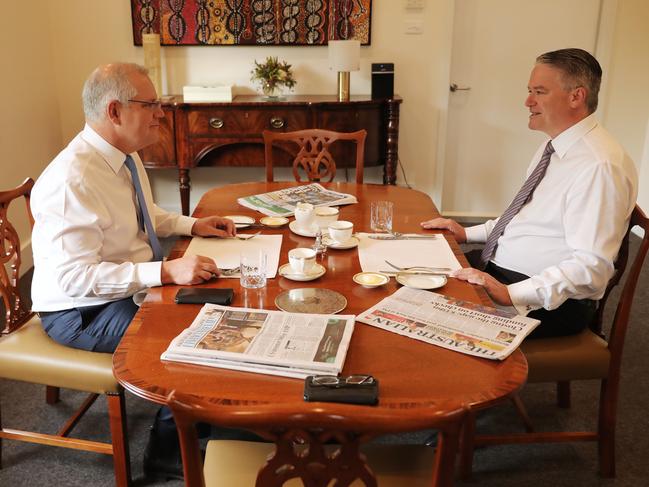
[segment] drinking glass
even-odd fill
[[[262,250],[257,249],[255,250],[251,249],[240,252],[240,271],[241,275],[240,280],[241,287],[252,289],[262,288],[266,286],[267,278],[267,254]]]
[[[393,207],[393,203],[390,201],[375,201],[371,203],[371,219],[370,224],[372,232],[387,233],[392,233]]]

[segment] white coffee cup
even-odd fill
[[[301,203],[303,202],[297,204],[294,212],[297,225],[301,228],[305,229],[309,229],[313,225],[315,217],[314,208],[313,204],[307,203]]]
[[[337,243],[344,243],[349,241],[352,236],[353,232],[353,223],[349,221],[339,220],[333,222],[329,224],[328,228],[330,237]]]
[[[315,220],[317,225],[322,229],[327,228],[330,224],[338,219],[339,213],[338,208],[334,207],[329,207],[325,206],[315,208]]]
[[[313,249],[307,248],[296,248],[289,251],[288,254],[289,262],[292,272],[299,274],[304,274],[309,273],[316,263],[316,257],[317,253]]]

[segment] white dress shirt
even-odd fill
[[[636,202],[638,181],[636,167],[624,150],[591,114],[554,138],[552,144],[555,150],[545,175],[535,190],[531,199],[509,223],[499,240],[492,262],[501,267],[527,275],[529,279],[507,286],[513,303],[519,313],[524,314],[542,307],[549,310],[555,309],[567,299],[600,299],[614,271],[613,264]],[[485,242],[497,220],[491,220],[483,224],[466,229],[468,242]],[[540,159],[547,140],[538,149],[528,169],[528,176]]]
[[[151,262],[152,251],[146,234],[139,229],[137,218],[137,200],[129,171],[124,164],[126,155],[108,143],[87,124],[81,133],[51,162],[38,179],[31,193],[31,208],[35,221],[32,240],[35,267],[32,285],[33,310],[38,311],[53,311],[100,304],[130,296],[144,288],[161,285],[161,262]],[[166,212],[154,205],[147,174],[137,153],[133,154],[149,212],[157,234],[161,236],[189,235],[196,219]]]

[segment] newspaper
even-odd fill
[[[448,349],[471,355],[497,360],[503,360],[515,350],[523,340],[541,322],[508,311],[492,308],[427,291],[403,287],[357,317],[357,321]]]
[[[303,202],[310,203],[316,206],[335,206],[347,204],[357,203],[356,197],[350,194],[336,192],[326,189],[319,184],[314,183],[306,185],[288,188],[272,192],[239,198],[238,203],[246,207],[260,212],[269,216],[292,216],[298,203]]]
[[[205,304],[190,326],[174,339],[160,358],[164,360],[191,363],[229,369],[300,378],[315,374],[328,374],[337,375],[342,369],[354,327],[355,315],[330,315],[293,313]]]

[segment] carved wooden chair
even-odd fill
[[[615,430],[622,355],[631,307],[637,283],[649,246],[649,220],[637,205],[632,214],[629,227],[620,248],[615,264],[615,273],[609,282],[605,293],[599,304],[597,315],[592,327],[574,336],[528,340],[521,345],[529,366],[528,383],[557,382],[558,407],[570,407],[570,382],[576,380],[601,380],[597,431],[587,432],[535,432],[530,420],[520,399],[516,397],[514,403],[526,427],[527,433],[475,436],[475,411],[470,412],[463,435],[460,468],[464,479],[470,477],[474,446],[513,443],[517,444],[530,443],[596,441],[598,446],[600,476],[607,478],[615,476]],[[604,306],[612,290],[619,282],[627,266],[629,250],[629,236],[631,229],[636,226],[642,227],[644,235],[629,271],[618,301],[608,340],[602,331]]]
[[[244,420],[247,427],[255,423],[265,432],[277,416],[277,409],[270,406],[266,414],[234,411],[223,401],[210,401],[193,396],[171,394],[168,400],[178,428],[182,455],[185,483],[186,487],[256,485],[265,487],[296,486],[312,487],[330,485],[333,478],[337,487],[360,486],[403,487],[451,487],[454,483],[456,457],[461,429],[467,411],[464,406],[431,415],[430,426],[439,430],[437,447],[418,445],[363,445],[361,450],[376,478],[374,482],[366,466],[361,466],[357,453],[348,448],[349,442],[341,446],[310,442],[310,431],[317,426],[322,435],[328,435],[323,430],[339,426],[341,417],[321,413],[314,416],[307,414],[295,414],[294,423],[296,429],[288,431],[280,427],[272,433],[279,444],[230,440],[212,440],[208,442],[204,464],[201,457],[195,424],[199,422],[220,424],[226,415],[231,421]],[[356,444],[361,441],[356,435],[352,435]],[[336,433],[332,432],[330,438],[339,438]]]
[[[18,281],[21,262],[21,247],[17,232],[8,220],[8,207],[13,200],[24,197],[30,224],[34,224],[30,209],[29,198],[34,182],[30,177],[15,189],[0,192],[0,292],[4,306],[6,320],[0,334],[0,378],[46,385],[46,402],[52,405],[59,400],[59,387],[89,392],[89,396],[81,406],[56,434],[45,434],[6,428],[0,424],[0,468],[2,438],[96,452],[113,456],[116,486],[130,485],[131,479],[124,396],[124,391],[112,374],[112,355],[78,350],[63,346],[50,339],[43,330],[38,316],[28,309],[19,292]],[[101,393],[107,397],[112,444],[69,437],[69,433]]]
[[[293,173],[295,180],[299,182],[306,181],[332,181],[336,172],[336,163],[329,148],[336,141],[351,141],[356,143],[356,183],[360,185],[363,181],[365,139],[367,134],[366,130],[361,130],[349,133],[336,132],[319,129],[307,129],[298,131],[279,133],[281,132],[263,131],[265,150],[266,181],[270,182],[274,181],[273,172],[275,151],[283,150],[292,155],[292,150],[296,144],[299,149],[293,161]],[[304,174],[305,179],[301,179]]]

